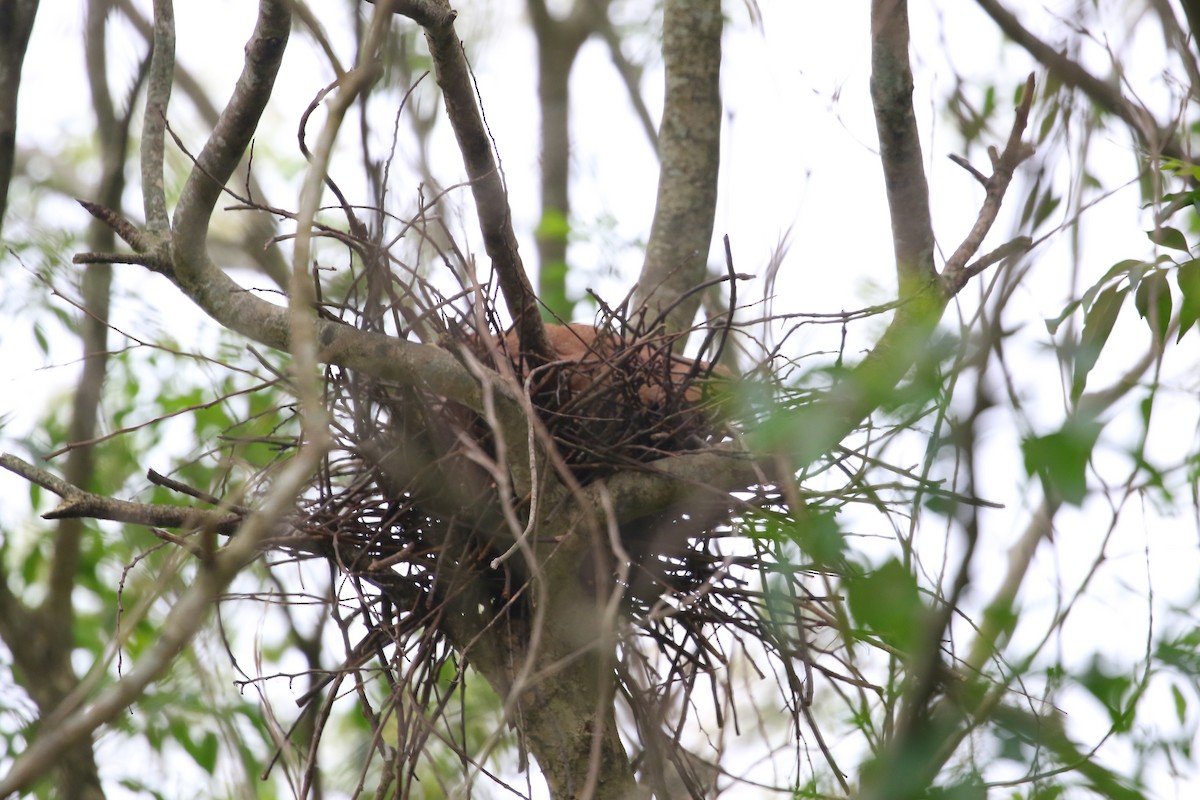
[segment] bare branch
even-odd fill
[[[443,28],[452,25],[457,16],[457,11],[452,10],[446,0],[383,0],[379,3],[375,0],[365,0],[369,3],[381,5],[395,13],[410,18],[423,28]]]
[[[657,156],[659,152],[658,132],[641,91],[642,68],[628,59],[622,50],[620,36],[606,15],[600,19],[600,33],[609,50],[610,56],[625,88],[626,93],[650,145]]]
[[[941,277],[944,290],[951,295],[959,291],[970,277],[1008,253],[997,256],[992,260],[986,261],[989,256],[967,269],[967,263],[978,250],[994,223],[1016,168],[1034,152],[1033,147],[1022,140],[1027,124],[1035,90],[1034,75],[1030,74],[1027,79],[1021,101],[1017,108],[1013,125],[1003,151],[998,153],[994,147],[989,149],[989,155],[992,161],[992,175],[985,180],[985,200],[969,233],[948,260]]]
[[[139,253],[146,253],[152,250],[154,243],[153,239],[117,211],[104,205],[81,199],[76,200],[85,210]],[[97,263],[88,261],[87,263]]]
[[[906,0],[873,0],[871,16],[872,36],[871,96],[875,114],[886,189],[889,206],[900,297],[904,297],[930,283],[937,277],[934,262],[934,239],[929,204],[929,191],[923,165],[923,157],[912,103],[913,79],[909,58],[909,26]]]
[[[142,189],[147,228],[153,232],[165,232],[169,226],[164,187],[164,139],[167,109],[173,84],[175,55],[175,30],[173,8],[173,0],[154,0],[154,28],[151,63],[142,133],[141,156]]]
[[[443,93],[448,117],[453,128],[471,186],[486,250],[499,281],[511,317],[517,330],[522,352],[535,363],[549,363],[555,357],[545,331],[536,297],[520,257],[505,186],[493,153],[493,141],[485,125],[476,99],[474,79],[453,24],[456,15],[445,0],[407,0],[391,4],[395,13],[406,15],[422,25],[434,64],[436,80]]]
[[[655,213],[634,302],[647,308],[651,319],[704,278],[713,229],[719,168],[721,119],[720,74],[722,14],[719,0],[667,0],[664,7],[663,48],[666,76],[665,105],[659,135],[660,173]],[[670,333],[688,330],[702,298],[695,296],[680,304],[667,316],[666,327]]]
[[[270,96],[288,39],[291,23],[290,3],[285,0],[260,0],[259,13],[254,32],[246,48],[245,64],[232,96],[199,156],[185,184],[173,218],[177,279],[183,284],[190,284],[203,279],[207,232],[211,216],[222,189],[233,173],[248,145]]]
[[[751,436],[759,452],[780,453],[781,442],[788,442],[789,456],[795,466],[806,466],[839,443],[883,402],[923,353],[928,340],[947,304],[938,287],[927,185],[912,103],[913,80],[909,58],[909,31],[906,0],[873,0],[871,21],[872,49],[871,97],[874,106],[888,201],[896,263],[898,299],[893,319],[870,353],[820,400],[783,415],[791,435],[757,431]]]
[[[1114,114],[1124,121],[1150,152],[1187,160],[1175,137],[1161,131],[1148,111],[1123,96],[1116,84],[1104,81],[1093,75],[1084,67],[1036,36],[1021,24],[1017,18],[997,0],[977,0],[978,5],[989,15],[1005,34],[1028,52],[1064,84],[1081,90],[1100,107]]]
[[[949,157],[954,163],[961,167],[974,177],[986,189],[988,178],[978,170],[965,158],[956,154],[950,154]]]
[[[52,510],[43,515],[43,519],[98,519],[163,528],[206,529],[221,533],[232,533],[243,519],[240,515],[170,505],[135,503],[88,492],[11,454],[2,454],[0,458],[0,466],[52,492],[62,498],[62,502]]]
[[[1024,239],[1015,240],[967,267],[966,262],[975,253],[992,224],[1015,167],[1032,151],[1020,140],[1028,117],[1033,87],[1028,86],[1003,153],[993,152],[993,176],[987,180],[988,194],[974,226],[947,264],[947,277],[938,276],[933,261],[933,235],[929,212],[928,189],[911,100],[912,75],[908,60],[908,26],[905,0],[872,0],[873,65],[872,90],[891,217],[898,282],[898,298],[893,319],[873,349],[841,381],[816,402],[776,416],[773,425],[750,435],[757,452],[777,453],[785,446],[794,465],[803,467],[828,452],[886,400],[915,363],[926,357],[926,347],[952,293],[947,287],[961,287],[960,282],[1024,245]],[[786,425],[789,435],[780,437],[778,425]]]
[[[198,573],[195,581],[172,608],[150,647],[125,677],[106,689],[89,704],[53,727],[43,731],[14,762],[7,775],[0,778],[0,798],[25,790],[49,769],[66,749],[90,736],[97,728],[113,720],[141,696],[149,685],[165,674],[208,617],[209,612],[237,574],[258,556],[261,543],[275,530],[277,522],[291,511],[296,496],[308,482],[325,451],[321,445],[305,445],[281,471],[260,508],[238,529],[237,534]]]
[[[241,209],[253,211],[250,223],[245,231],[242,252],[254,259],[260,268],[280,287],[287,287],[289,270],[278,247],[267,246],[277,233],[272,211],[249,209]],[[179,64],[175,62],[171,80],[192,103],[203,121],[214,128],[220,117],[220,113],[196,78]],[[116,5],[142,37],[149,43],[153,43],[154,25],[143,16],[130,0],[116,0]],[[261,204],[266,196],[253,173],[247,169],[246,190],[248,196],[258,198]]]
[[[959,278],[954,281],[955,284],[962,285],[991,266],[1011,256],[1026,252],[1032,247],[1033,241],[1030,237],[1022,236],[1009,241],[964,267],[959,274]]]

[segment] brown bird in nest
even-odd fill
[[[680,399],[687,405],[699,404],[704,398],[703,380],[710,378],[731,379],[733,374],[723,366],[710,364],[671,354],[669,342],[654,339],[631,341],[615,333],[585,323],[571,323],[566,325],[550,324],[546,326],[547,337],[558,358],[554,365],[568,373],[568,385],[574,393],[581,393],[591,386],[609,384],[620,376],[640,375],[642,381],[637,390],[641,403],[648,407],[662,407],[673,399]],[[516,358],[520,348],[516,329],[506,332],[502,347],[517,366],[526,366]]]

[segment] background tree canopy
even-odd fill
[[[440,0],[172,4],[171,0],[85,0],[79,20],[31,0],[0,0],[0,205],[7,384],[0,462],[0,797],[551,797],[1152,798],[1193,794],[1200,781],[1193,751],[1200,718],[1198,348],[1200,313],[1196,139],[1200,4],[1159,0],[1129,3],[903,2],[816,5],[776,0],[584,0],[450,5]]]

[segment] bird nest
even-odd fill
[[[503,446],[495,422],[448,398],[331,368],[326,383],[339,446],[303,503],[296,532],[276,544],[291,553],[323,558],[351,585],[366,634],[347,659],[357,669],[375,652],[377,665],[414,696],[437,691],[447,664],[457,659],[446,628],[451,584],[467,585],[495,621],[519,619],[527,602],[526,577],[507,560],[496,568],[505,523],[503,503],[526,515],[528,497],[497,497],[505,483]],[[618,557],[625,562],[622,636],[643,645],[623,648],[617,679],[641,730],[669,730],[675,689],[688,694],[701,678],[732,701],[732,649],[772,652],[788,668],[774,672],[798,719],[810,689],[819,631],[833,624],[823,597],[806,588],[811,571],[795,564],[776,539],[761,537],[762,510],[785,505],[774,488],[758,486],[738,495],[666,509],[621,526]],[[537,438],[562,479],[583,488],[619,471],[645,469],[648,462],[703,450],[731,441],[730,373],[705,360],[679,357],[672,339],[611,318],[595,326],[577,324],[547,327],[556,359],[538,362],[522,352],[515,334],[472,331],[460,324],[444,346],[472,371],[491,370],[527,399]],[[424,721],[399,736],[400,749],[416,764],[429,733]],[[660,746],[678,750],[678,736],[666,736]],[[718,330],[704,339],[706,348],[726,333]]]
[[[450,399],[333,369],[326,381],[341,445],[302,510],[304,550],[317,550],[351,571],[367,564],[401,568],[408,594],[419,595],[431,585],[446,538],[475,541],[473,557],[484,563],[495,557],[504,502],[524,512],[528,497],[496,497],[505,481],[495,422]],[[459,333],[446,347],[472,370],[491,369],[520,390],[533,410],[535,433],[562,476],[580,488],[622,469],[632,469],[669,456],[705,450],[730,439],[729,372],[705,361],[676,356],[671,337],[643,335],[631,326],[547,325],[555,360],[539,363],[522,353],[515,334]],[[712,579],[718,559],[688,547],[689,540],[729,535],[733,507],[727,499],[686,510],[668,509],[626,525],[621,538],[643,579],[635,583],[634,605],[646,613],[664,590],[689,593]]]
[[[728,395],[729,371],[701,360],[686,359],[674,353],[675,337],[640,335],[638,331],[606,326],[572,324],[547,326],[547,336],[556,359],[536,367],[522,351],[514,331],[499,339],[477,338],[471,340],[475,353],[504,371],[511,369],[516,380],[524,387],[561,460],[582,485],[615,469],[707,447],[728,435],[728,420],[721,397]]]

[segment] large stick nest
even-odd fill
[[[471,758],[468,745],[445,719],[447,705],[466,679],[448,628],[460,592],[499,625],[520,625],[528,603],[527,578],[508,561],[494,567],[505,537],[505,508],[527,515],[529,497],[506,496],[506,468],[495,422],[449,398],[330,367],[325,384],[337,445],[299,510],[295,532],[274,544],[299,558],[322,558],[342,581],[334,611],[343,627],[354,617],[365,632],[347,655],[344,674],[364,681],[369,663],[389,680],[393,712],[420,697],[421,714],[405,714],[397,740],[399,757],[411,766],[421,762],[432,731]],[[678,710],[702,680],[733,704],[731,657],[738,653],[756,657],[765,651],[786,667],[772,670],[798,727],[812,689],[812,670],[819,655],[817,632],[834,624],[823,597],[807,589],[812,572],[795,564],[796,551],[762,532],[764,514],[787,505],[774,487],[749,487],[737,497],[667,509],[622,526],[618,550],[596,571],[625,575],[618,690],[631,711],[647,751],[646,770],[671,761],[693,795],[703,795],[696,765],[683,757],[678,732],[688,718]],[[714,365],[730,331],[728,324],[692,334],[701,357],[682,358],[675,340],[652,327],[642,314],[607,311],[596,325],[550,325],[547,331],[557,358],[544,364],[522,352],[515,334],[503,330],[484,295],[483,307],[457,308],[420,279],[400,287],[390,282],[405,267],[360,238],[352,243],[368,267],[353,277],[346,298],[327,304],[323,312],[358,327],[437,342],[474,373],[509,381],[529,403],[539,444],[552,455],[545,467],[579,488],[622,470],[729,442],[733,433],[731,373]],[[459,677],[447,688],[445,674],[454,665]],[[399,779],[413,781],[414,768]],[[458,296],[480,298],[476,290]]]

